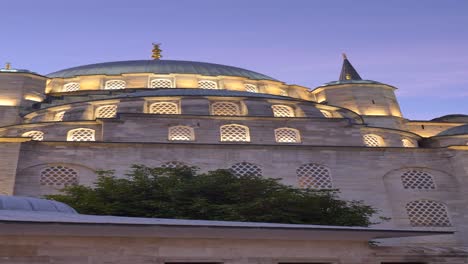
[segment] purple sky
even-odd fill
[[[0,18],[2,22],[0,45],[0,64],[9,61],[13,63],[13,67],[24,68],[43,74],[70,67],[99,62],[150,58],[151,42],[162,42],[164,59],[204,61],[241,67],[260,72],[292,84],[297,84],[313,88],[329,81],[337,80],[341,66],[341,53],[346,52],[350,60],[363,78],[384,82],[398,87],[397,95],[405,117],[412,119],[428,119],[447,114],[457,113],[468,114],[468,1],[460,0],[417,1],[401,0],[386,1],[366,0],[279,1],[267,0],[176,0],[158,1],[152,0],[114,1],[82,0],[78,1],[50,0],[23,0],[19,1],[2,1],[0,8]]]

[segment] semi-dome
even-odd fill
[[[437,135],[438,136],[446,136],[459,135],[468,134],[468,124],[464,125],[458,126],[457,127],[453,127],[442,132]]]
[[[10,196],[0,195],[0,210],[29,211],[50,212],[69,213],[74,214],[78,213],[71,207],[63,203],[55,201],[43,199],[34,198],[30,197],[14,196]]]
[[[468,123],[468,115],[460,114],[449,114],[451,115],[447,115],[432,119],[431,121],[442,122],[453,122]]]
[[[210,63],[190,61],[164,60],[134,60],[130,61],[119,61],[85,65],[62,70],[48,74],[47,77],[54,78],[67,78],[86,75],[118,75],[128,73],[144,73],[167,74],[196,74],[208,76],[232,76],[243,77],[254,80],[268,80],[277,81],[276,79],[260,73],[236,67]]]

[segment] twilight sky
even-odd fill
[[[24,0],[20,1],[1,1],[0,16],[2,27],[0,35],[0,64],[10,60],[14,67],[27,69],[43,74],[70,67],[86,64],[117,60],[150,59],[151,42],[161,42],[164,59],[204,61],[241,67],[266,74],[291,84],[297,84],[314,88],[326,82],[338,79],[342,61],[341,53],[346,52],[351,62],[363,78],[382,82],[399,87],[397,93],[404,116],[411,119],[422,120],[453,113],[468,114],[468,1],[462,0],[395,0],[391,1],[361,0],[280,0],[125,0],[84,0],[76,1],[52,0]]]

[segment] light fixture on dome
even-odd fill
[[[158,43],[152,43],[153,47],[152,52],[152,57],[154,60],[158,60],[162,58],[162,53],[161,55],[162,49],[161,51],[160,46],[162,44]]]

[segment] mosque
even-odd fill
[[[159,45],[154,45],[152,60],[117,61],[73,67],[44,75],[6,65],[0,73],[0,263],[156,263],[160,264],[243,263],[281,264],[304,263],[352,264],[361,263],[468,263],[468,115],[456,114],[428,120],[409,120],[402,115],[395,93],[396,87],[361,77],[345,55],[339,79],[314,88],[288,84],[269,76],[242,68],[203,62],[162,60]],[[370,228],[280,224],[136,218],[81,215],[65,204],[40,199],[43,195],[55,193],[65,186],[76,184],[92,185],[96,178],[95,170],[112,169],[123,176],[132,164],[167,167],[197,166],[202,172],[226,167],[238,175],[251,174],[282,179],[283,183],[303,188],[321,189],[338,188],[343,199],[363,200],[391,219]]]

